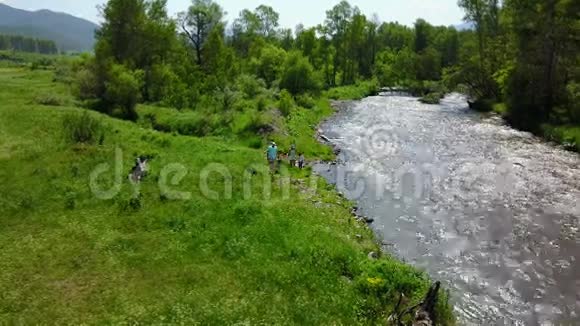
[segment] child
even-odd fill
[[[296,153],[297,153],[296,149],[296,145],[292,145],[291,149],[288,156],[291,168],[297,167],[296,166],[297,157]]]
[[[304,153],[300,153],[298,163],[300,169],[303,169],[304,168],[305,160]]]

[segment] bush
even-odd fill
[[[155,102],[159,102],[170,99],[174,91],[174,88],[178,88],[177,83],[179,82],[176,74],[172,71],[170,66],[162,64],[152,65],[146,76],[147,92],[148,101]]]
[[[47,94],[41,94],[37,96],[36,95],[35,102],[41,105],[50,106],[62,106],[66,104],[66,100],[62,97],[58,95],[46,93]]]
[[[72,143],[77,143],[94,144],[98,142],[102,144],[104,140],[104,127],[101,121],[93,117],[87,112],[83,112],[82,114],[78,113],[70,113],[64,116],[63,121],[63,128],[66,140]]]
[[[247,142],[249,147],[253,149],[259,149],[263,148],[264,143],[262,138],[260,137],[251,137],[253,138],[249,138]]]
[[[320,91],[322,83],[320,77],[315,72],[309,61],[298,52],[292,52],[285,62],[284,69],[280,83],[280,87],[287,90],[294,95],[302,94],[307,92],[311,92],[315,93]]]
[[[88,100],[98,98],[99,88],[99,83],[98,79],[96,75],[92,70],[87,68],[84,68],[79,70],[76,74],[74,79],[74,83],[73,92],[75,96],[81,100]]]
[[[260,50],[260,54],[258,59],[253,60],[251,64],[256,75],[265,81],[268,87],[272,86],[275,80],[277,80],[279,76],[287,56],[286,52],[282,49],[272,45],[266,45]]]
[[[368,81],[360,82],[355,85],[344,86],[331,89],[327,92],[327,96],[331,99],[340,100],[356,100],[361,99],[368,96],[376,95],[379,87],[377,80]]]
[[[67,84],[73,84],[75,75],[73,68],[73,63],[65,59],[61,59],[57,61],[56,60],[55,64],[53,80],[55,82],[59,82]]]
[[[478,99],[477,101],[473,102],[469,102],[469,107],[474,110],[480,112],[489,112],[493,111],[495,103],[493,100],[487,99]]]
[[[310,96],[305,94],[304,94],[296,97],[296,104],[301,107],[310,109],[314,107],[316,104],[315,100]]]
[[[136,121],[138,117],[136,110],[136,106],[141,98],[141,88],[143,84],[143,71],[139,70],[131,71],[122,65],[113,65],[108,73],[108,79],[105,84],[106,91],[105,96],[107,103],[112,106],[109,110],[109,113],[116,112],[112,110],[118,110],[119,118]]]
[[[268,100],[263,96],[259,96],[256,102],[256,107],[257,111],[261,112],[266,110],[268,105]]]
[[[444,97],[442,93],[436,92],[432,93],[430,93],[421,98],[420,101],[421,102],[425,104],[439,104],[441,99]]]
[[[280,95],[279,108],[281,112],[285,117],[289,116],[291,112],[295,105],[294,101],[291,95],[288,91],[284,90],[283,89]]]
[[[239,98],[240,94],[234,90],[233,90],[226,86],[221,89],[217,89],[214,93],[214,99],[217,103],[218,108],[222,111],[228,111],[232,109]]]
[[[266,92],[266,83],[262,80],[250,75],[243,74],[238,77],[235,84],[238,91],[242,94],[244,98],[249,99],[253,99]]]

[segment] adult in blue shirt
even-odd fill
[[[276,167],[276,162],[278,155],[278,148],[275,142],[272,142],[270,146],[268,148],[266,152],[268,161],[270,166],[270,170],[275,173]]]

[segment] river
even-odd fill
[[[335,184],[341,192],[358,203],[360,214],[374,219],[372,227],[388,252],[425,271],[433,278],[444,282],[452,295],[460,323],[468,325],[537,325],[580,324],[580,233],[578,228],[580,216],[580,156],[544,142],[530,134],[512,129],[496,117],[485,116],[469,111],[465,98],[457,94],[448,95],[439,105],[424,105],[412,97],[383,94],[350,104],[321,126],[321,131],[340,152],[336,165],[318,164],[315,171]]]

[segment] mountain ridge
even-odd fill
[[[91,51],[94,45],[95,39],[94,35],[99,26],[91,21],[71,15],[67,13],[51,11],[47,9],[43,9],[35,11],[29,11],[12,7],[6,4],[0,3],[0,33],[53,40],[62,51]]]

